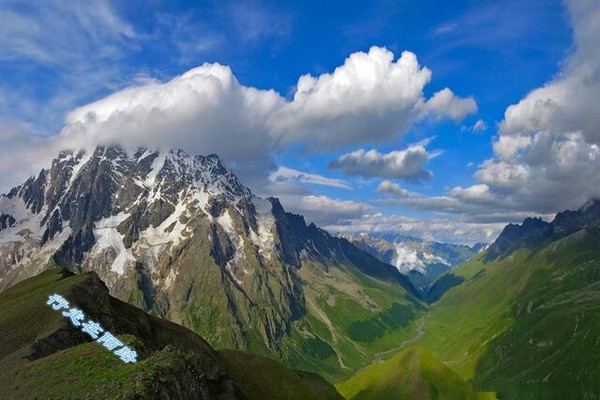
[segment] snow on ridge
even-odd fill
[[[99,254],[106,249],[112,248],[116,253],[110,268],[114,272],[123,275],[125,271],[125,267],[130,263],[134,263],[136,260],[131,251],[125,248],[123,240],[124,236],[117,229],[118,225],[129,217],[130,215],[122,212],[114,216],[108,217],[96,222],[93,231],[96,243],[91,252]]]
[[[232,269],[231,262],[231,260],[226,263],[226,270],[234,281],[239,285],[241,286],[242,285],[242,281],[236,276]]]
[[[77,162],[72,168],[70,177],[69,181],[67,185],[67,189],[65,192],[69,189],[77,177],[78,177],[81,170],[89,161],[93,157],[93,152],[83,150],[77,154],[72,155]]]
[[[425,273],[428,265],[435,264],[442,264],[448,266],[452,266],[449,262],[443,258],[427,252],[423,249],[410,247],[401,242],[396,244],[394,261],[392,262],[401,273],[405,274],[413,270],[423,273]]]
[[[163,167],[166,160],[166,155],[159,152],[157,156],[152,162],[150,171],[147,175],[145,180],[143,181],[143,185],[147,187],[152,187],[155,185],[156,179],[160,171]],[[144,158],[143,156],[140,160]]]
[[[240,238],[237,239],[235,238],[239,236],[235,230],[234,224],[228,209],[227,209],[222,212],[222,214],[217,217],[216,222],[221,226],[228,236],[233,243],[238,244]]]
[[[245,258],[244,247],[245,243],[243,237],[237,233],[233,220],[227,208],[216,220],[216,221],[223,229],[234,246],[235,250],[235,256],[226,263],[226,269],[233,279],[240,285],[242,284],[241,280],[234,273],[233,269],[238,261]],[[245,269],[242,272],[247,273]]]
[[[0,231],[0,244],[6,242],[21,242],[26,240],[26,237],[38,240],[42,238],[46,226],[41,226],[41,222],[47,210],[47,206],[45,204],[40,213],[35,214],[28,209],[21,196],[10,198],[0,195],[0,214],[6,214],[10,215],[16,220],[16,224]]]
[[[187,203],[182,199],[175,205],[175,209],[171,215],[164,220],[161,224],[156,227],[152,226],[141,232],[137,243],[147,247],[152,247],[171,243],[173,246],[177,246],[183,238],[183,233],[186,227],[187,226],[180,222],[180,218],[187,210]],[[167,231],[168,228],[172,228],[168,232]]]
[[[259,250],[259,254],[269,260],[271,259],[271,254],[275,246],[274,238],[274,234],[272,233],[272,229],[275,223],[275,218],[272,213],[272,206],[270,201],[256,197],[254,196],[253,201],[257,214],[258,233],[251,229],[250,238],[253,244],[257,246]]]
[[[178,275],[177,271],[176,273],[174,266],[173,268],[172,266],[167,276],[164,281],[164,287],[165,289],[169,289],[172,286]]]

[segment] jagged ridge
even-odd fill
[[[359,328],[352,325],[402,306],[409,310],[419,307],[414,288],[395,268],[374,258],[343,239],[336,238],[312,224],[307,226],[303,217],[287,213],[276,199],[262,199],[252,194],[216,156],[191,156],[178,149],[165,152],[145,149],[128,150],[109,145],[92,151],[64,152],[45,170],[0,198],[0,212],[7,226],[0,231],[0,288],[5,288],[48,267],[48,263],[62,265],[76,272],[95,271],[107,285],[113,295],[153,313],[189,327],[207,339],[212,345],[245,349],[275,355],[291,363],[304,363],[306,368],[334,372],[368,358],[372,346],[399,329],[399,324],[387,320],[368,343],[357,342]],[[350,317],[338,318],[335,301],[344,301],[356,308]],[[352,346],[352,354],[339,352],[337,346]],[[415,312],[407,310],[398,321]]]

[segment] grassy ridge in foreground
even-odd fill
[[[399,352],[387,361],[369,366],[355,375],[347,381],[337,386],[341,394],[348,400],[389,399],[442,399],[447,400],[486,399],[495,397],[473,392],[470,386],[461,377],[448,367],[433,358],[431,354],[422,348],[414,347]]]
[[[50,270],[24,281],[0,293],[0,345],[0,399],[86,399],[90,398],[113,399],[278,399],[283,397],[274,392],[265,392],[264,379],[270,377],[289,393],[306,393],[314,399],[340,399],[335,388],[317,375],[288,369],[279,362],[256,355],[247,355],[233,351],[227,353],[227,362],[201,338],[186,328],[151,316],[139,309],[109,296],[107,288],[94,273],[75,275],[59,270]],[[131,345],[138,353],[138,363],[126,364],[72,325],[69,321],[46,305],[47,296],[52,293],[60,293],[74,305],[83,310],[90,319],[100,322],[105,329],[117,335],[123,342]],[[254,374],[237,373],[250,365],[255,366]],[[246,364],[238,366],[238,361]]]
[[[343,399],[330,384],[317,374],[285,368],[282,364],[272,359],[245,352],[229,350],[220,350],[219,353],[223,360],[227,372],[238,384],[244,394],[250,399],[263,400],[267,399],[306,400],[318,400],[324,398],[341,400]]]

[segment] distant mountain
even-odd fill
[[[105,282],[113,296],[189,328],[202,336],[213,346],[248,350],[277,357],[289,365],[333,375],[347,374],[383,348],[412,320],[421,307],[416,289],[398,270],[363,251],[344,239],[334,237],[313,224],[306,225],[303,217],[285,212],[277,198],[262,199],[252,194],[223,163],[217,156],[191,156],[180,150],[156,151],[145,149],[129,150],[114,146],[99,147],[91,151],[61,152],[50,167],[0,197],[0,287],[5,289],[54,265],[63,266],[74,272],[94,271]]]
[[[202,339],[189,330],[175,324],[150,316],[139,309],[110,296],[106,287],[94,273],[75,275],[64,270],[54,269],[23,281],[0,294],[0,333],[3,339],[0,348],[0,392],[3,398],[16,400],[37,398],[52,399],[216,399],[342,399],[334,387],[315,374],[289,369],[274,360],[233,350],[217,352]],[[138,355],[136,363],[126,364],[75,326],[59,312],[53,311],[46,303],[49,293],[59,293],[73,305],[84,311],[86,316],[117,336],[120,340],[134,348]],[[247,374],[239,372],[253,369],[261,373]]]
[[[345,233],[340,235],[363,249],[385,262],[394,265],[400,272],[408,277],[411,282],[420,292],[422,296],[426,295],[431,285],[437,277],[466,261],[479,253],[488,246],[484,243],[478,243],[471,247],[465,245],[461,245],[437,242],[399,235],[383,234],[366,234],[354,235]]]
[[[558,213],[552,222],[548,223],[538,218],[528,218],[524,220],[522,224],[511,224],[507,225],[496,240],[491,246],[487,254],[487,259],[492,259],[499,256],[505,255],[516,249],[538,245],[548,240],[554,240],[568,235],[579,230],[589,227],[595,227],[600,226],[600,200],[591,200],[579,209],[574,211],[569,210]]]

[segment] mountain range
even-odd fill
[[[404,334],[402,328],[411,322],[422,306],[417,291],[406,277],[395,268],[362,251],[346,240],[331,235],[313,224],[307,225],[302,216],[287,213],[276,198],[262,199],[252,194],[223,163],[218,156],[191,156],[180,150],[156,151],[145,149],[128,150],[115,146],[101,146],[92,150],[62,152],[48,168],[0,198],[0,288],[7,288],[52,266],[60,266],[77,273],[95,272],[110,290],[111,295],[158,316],[190,328],[216,347],[241,349],[275,357],[291,365],[321,372],[328,376],[347,374]]]
[[[489,244],[483,243],[477,243],[472,246],[439,242],[395,234],[371,234],[363,233],[356,235],[345,233],[340,235],[350,241],[363,250],[370,253],[382,261],[395,266],[403,275],[407,276],[423,298],[427,298],[431,286],[437,277],[468,260],[487,248]]]
[[[11,393],[12,398],[81,398],[75,393],[91,393],[101,398],[341,398],[441,398],[474,399],[582,398],[598,395],[600,311],[600,201],[592,200],[578,210],[559,212],[551,223],[534,217],[506,227],[492,245],[461,246],[405,237],[369,235],[337,237],[304,220],[303,216],[287,213],[276,198],[261,199],[244,186],[216,155],[193,157],[180,150],[161,151],[103,146],[94,149],[62,152],[49,167],[0,198],[0,331],[5,339],[0,349],[0,393]],[[125,365],[55,315],[43,302],[50,293],[63,293],[140,352],[140,363]]]

